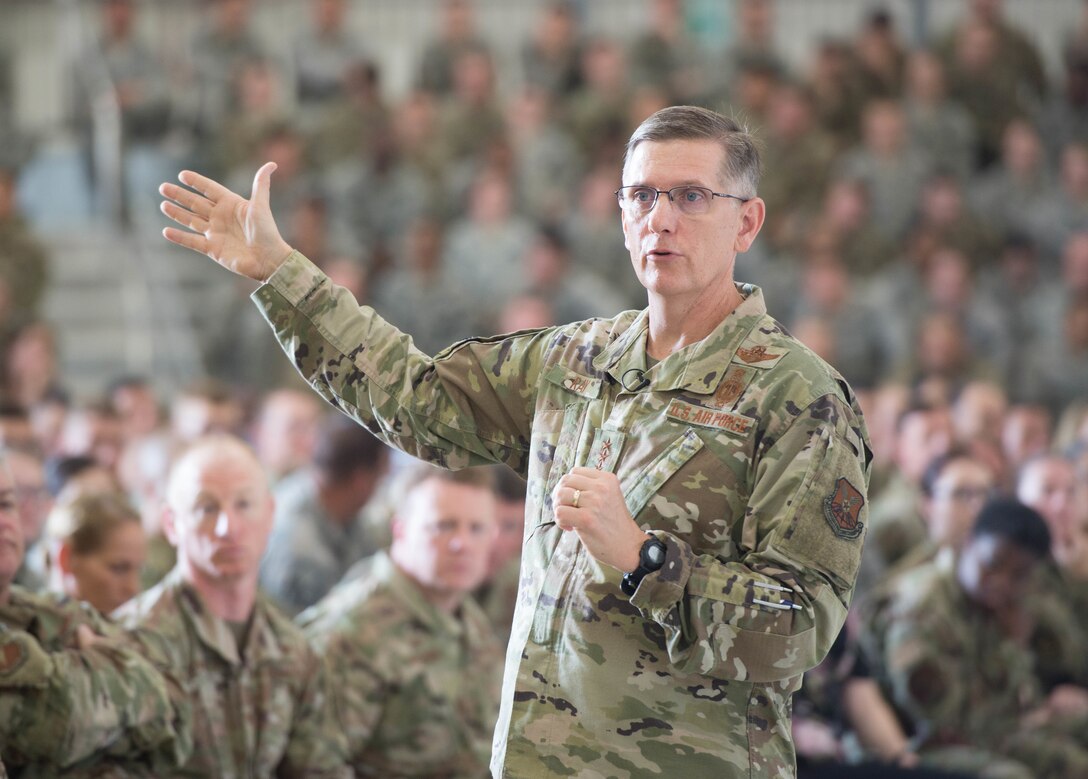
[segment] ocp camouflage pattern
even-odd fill
[[[529,481],[522,573],[491,763],[495,776],[601,776],[686,772],[692,776],[788,777],[795,774],[789,703],[804,671],[822,660],[844,620],[857,569],[869,509],[864,498],[871,459],[861,414],[845,381],[767,315],[759,289],[744,286],[745,300],[712,334],[650,367],[646,356],[647,311],[460,343],[431,358],[414,349],[412,342],[295,253],[253,296],[299,371],[327,400],[390,444],[449,469],[502,461]],[[579,464],[616,472],[632,517],[666,543],[668,554],[662,571],[646,577],[630,601],[620,593],[620,572],[591,559],[574,534],[564,534],[553,522],[552,490],[561,476]],[[824,505],[844,478],[863,500],[837,515]]]

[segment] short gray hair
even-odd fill
[[[756,138],[741,124],[716,112],[696,106],[672,106],[657,111],[641,123],[628,140],[624,158],[624,170],[638,144],[646,141],[697,140],[711,140],[719,143],[724,150],[724,161],[721,173],[725,182],[737,188],[737,195],[747,198],[756,197],[761,171],[760,154]]]

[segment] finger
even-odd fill
[[[271,175],[278,167],[276,163],[272,162],[266,162],[255,174],[253,183],[251,199],[254,204],[265,208],[269,208],[269,198],[271,182]]]
[[[160,206],[160,210],[167,216],[174,221],[198,233],[204,233],[208,228],[208,221],[194,213],[168,201],[163,201]]]
[[[189,189],[168,183],[160,185],[159,191],[161,195],[172,200],[191,211],[207,218],[212,213],[213,203],[204,196]]]
[[[201,193],[214,203],[227,196],[233,194],[230,190],[213,180],[193,171],[186,170],[179,173],[179,180],[183,183]]]
[[[203,254],[209,254],[209,244],[207,239],[202,235],[183,230],[168,227],[163,229],[163,236],[169,241],[181,246]]]
[[[575,530],[577,526],[577,510],[567,506],[558,506],[555,512],[556,525],[563,531],[568,531]]]
[[[580,492],[567,481],[565,476],[557,485],[553,492],[553,503],[556,507],[563,506],[574,507],[576,500],[580,503],[582,496]]]
[[[604,472],[591,467],[581,466],[576,466],[568,472],[568,475],[594,480],[600,477]]]

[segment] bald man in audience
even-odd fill
[[[249,447],[234,437],[222,435],[198,439],[174,464],[168,480],[162,527],[178,554],[178,565],[161,583],[121,608],[114,616],[133,631],[145,652],[156,664],[179,671],[187,681],[186,694],[193,708],[194,752],[175,775],[196,777],[221,776],[347,777],[341,733],[331,711],[324,666],[289,619],[258,593],[258,565],[272,527],[273,502],[264,470]]]

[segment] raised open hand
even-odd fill
[[[292,250],[280,235],[269,205],[270,178],[277,165],[269,161],[256,172],[250,200],[246,200],[215,181],[189,170],[180,173],[179,180],[190,189],[170,183],[163,183],[158,190],[167,200],[161,204],[161,210],[171,219],[189,230],[165,227],[163,234],[167,240],[206,255],[233,272],[258,281],[265,281],[284,261]]]

